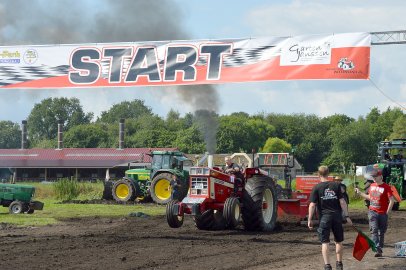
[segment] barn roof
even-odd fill
[[[124,164],[132,163],[136,162],[147,163],[151,162],[151,158],[148,154],[152,151],[161,150],[176,150],[176,148],[126,148],[122,149],[108,148],[75,148],[53,149],[43,149],[36,148],[32,149],[0,149],[0,168],[51,168],[55,167],[62,168],[110,168]]]

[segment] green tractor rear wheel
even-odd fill
[[[160,204],[164,204],[168,203],[171,199],[171,188],[170,183],[172,175],[169,173],[161,173],[154,177],[151,183],[150,191],[152,199],[157,203]]]
[[[134,201],[136,197],[136,190],[130,179],[123,178],[123,179],[116,181],[113,186],[112,191],[113,198],[118,202],[123,202]]]

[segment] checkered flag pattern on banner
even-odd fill
[[[7,66],[0,66],[0,86],[4,86],[30,81],[60,76],[64,76],[68,74],[69,69],[69,65],[62,65],[60,66],[51,67],[49,66],[35,66],[29,67]]]

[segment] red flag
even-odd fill
[[[402,200],[395,186],[391,185],[390,184],[391,190],[396,201],[400,203]]]
[[[359,230],[357,228],[358,234],[354,244],[353,251],[353,257],[359,261],[361,261],[366,253],[369,249],[370,248],[372,248],[373,251],[376,251],[375,243],[367,236]]]

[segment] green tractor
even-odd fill
[[[382,171],[383,181],[395,187],[401,198],[406,199],[406,160],[403,153],[404,149],[406,149],[406,139],[395,139],[391,141],[383,141],[378,144],[378,166]],[[394,203],[393,210],[398,210],[400,205],[399,201]],[[372,168],[372,165],[367,165],[366,171]]]
[[[4,207],[9,207],[9,213],[14,214],[18,214],[22,213],[33,214],[35,210],[42,210],[44,205],[42,202],[32,200],[34,196],[35,192],[35,187],[26,185],[9,184],[5,184],[1,183],[0,186],[0,204]]]
[[[155,202],[159,204],[165,204],[171,200],[171,189],[170,182],[174,174],[182,183],[179,200],[186,196],[188,189],[188,183],[189,173],[184,167],[190,166],[190,160],[186,158],[182,152],[176,151],[153,151],[151,153],[152,159],[151,168],[137,169],[130,169],[125,172],[126,176],[120,180],[113,182],[108,180],[105,184],[104,198],[108,198],[111,193],[113,199],[119,202],[124,202],[133,201],[137,198],[140,200],[146,200],[150,198]]]

